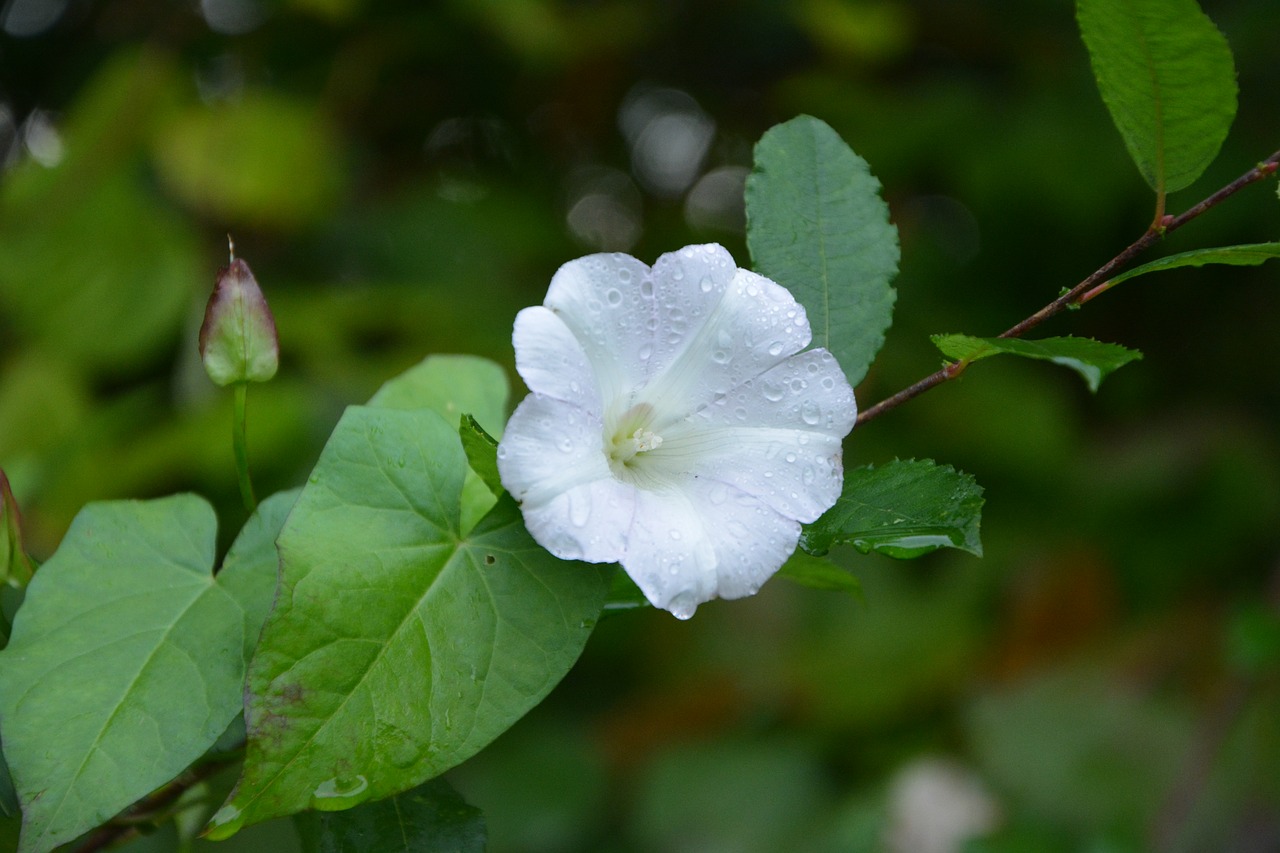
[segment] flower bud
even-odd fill
[[[199,348],[206,372],[215,383],[222,386],[251,381],[260,382],[272,379],[278,368],[278,340],[275,321],[263,294],[248,265],[242,260],[233,258],[228,266],[219,271],[214,291],[207,305],[204,320],[199,333]]]
[[[26,554],[23,546],[20,513],[5,473],[0,469],[0,580],[15,586],[24,586],[31,579],[34,569],[33,563]]]

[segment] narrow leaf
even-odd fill
[[[459,426],[459,434],[471,471],[475,473],[495,496],[501,496],[504,492],[497,464],[497,440],[487,433],[470,414],[464,414]]]
[[[1161,258],[1129,270],[1107,281],[1107,288],[1112,287],[1126,280],[1150,273],[1189,266],[1198,267],[1209,264],[1218,264],[1238,266],[1255,266],[1280,256],[1280,243],[1273,242],[1194,250]]]
[[[1103,98],[1131,156],[1149,185],[1160,195],[1182,189],[1196,180],[1217,154],[1235,115],[1237,90],[1233,57],[1224,36],[1193,0],[1077,0],[1077,18]]]
[[[486,849],[487,831],[483,815],[480,810],[470,805],[445,781],[437,779],[404,793],[381,801],[366,803],[344,812],[305,812],[294,817],[302,845],[302,853],[482,853]]]
[[[869,466],[846,472],[842,494],[833,508],[803,530],[799,546],[814,556],[821,556],[836,544],[850,544],[863,553],[874,552],[897,558],[913,558],[944,547],[954,547],[981,557],[982,549],[978,531],[983,500],[982,490],[970,475],[928,460],[895,461],[878,468]]]
[[[980,338],[963,335],[948,334],[931,336],[931,340],[945,356],[955,361],[968,363],[995,355],[1004,354],[1049,361],[1074,370],[1085,380],[1091,392],[1096,392],[1102,380],[1118,368],[1143,356],[1140,352],[1115,344],[1100,342],[1092,339],[1072,337],[1059,337],[1034,340],[1003,338]]]
[[[96,826],[181,772],[216,741],[241,708],[246,664],[275,589],[276,561],[273,540],[293,499],[290,494],[265,501],[233,547],[221,574],[212,575],[216,521],[209,503],[191,494],[144,502],[128,501],[89,504],[75,519],[63,543],[30,583],[8,647],[0,656],[0,715],[5,751],[25,816],[20,851],[46,851]]]
[[[755,149],[755,167],[746,184],[747,241],[757,271],[789,289],[806,310],[813,332],[813,343],[833,352],[851,384],[857,386],[883,343],[896,295],[891,285],[899,260],[898,236],[880,192],[881,186],[864,160],[854,153],[828,125],[817,119],[804,115],[766,131]]]
[[[226,837],[245,824],[306,809],[338,810],[410,789],[473,755],[540,701],[574,664],[598,617],[607,587],[607,568],[557,560],[528,537],[515,501],[506,496],[470,533],[462,533],[460,500],[467,463],[455,429],[433,412],[352,407],[339,422],[279,538],[281,577],[276,601],[250,668],[246,709],[249,738],[243,775],[228,804],[215,816],[211,836]]]

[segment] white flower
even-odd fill
[[[836,501],[842,487],[841,442],[855,423],[853,392],[833,356],[823,348],[800,352],[812,339],[806,312],[782,286],[737,267],[727,250],[708,244],[662,255],[652,269],[626,254],[593,255],[567,263],[554,275],[544,305],[524,309],[516,318],[513,338],[519,372],[532,392],[512,414],[497,453],[503,486],[521,503],[527,528],[539,543],[560,558],[620,563],[648,599],[684,620],[705,600],[751,596],[796,549],[801,523],[815,520]]]

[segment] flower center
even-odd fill
[[[618,419],[614,428],[607,433],[606,449],[611,467],[617,475],[624,476],[637,464],[639,455],[657,449],[663,442],[663,438],[649,428],[654,414],[652,405],[644,402],[633,407]]]

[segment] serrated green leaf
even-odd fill
[[[1092,339],[1072,337],[1060,337],[1032,340],[1005,338],[980,338],[963,335],[948,334],[931,336],[931,340],[945,356],[957,362],[973,362],[990,356],[1004,354],[1049,361],[1074,370],[1086,381],[1091,392],[1096,392],[1102,380],[1121,366],[1143,357],[1140,352],[1115,344],[1100,342]]]
[[[887,206],[880,195],[881,186],[866,164],[828,125],[817,119],[803,115],[766,132],[755,148],[755,166],[746,183],[747,241],[757,271],[789,289],[806,310],[812,328],[814,345],[824,347],[834,354],[852,385],[858,385],[883,343],[896,295],[890,283],[897,272],[899,253],[897,229],[889,222]]]
[[[812,589],[845,592],[857,598],[862,598],[862,588],[857,578],[848,571],[834,564],[829,560],[809,554],[802,550],[797,550],[783,565],[778,572],[778,576]]]
[[[1280,257],[1280,243],[1273,242],[1194,250],[1164,257],[1129,270],[1107,281],[1107,286],[1112,287],[1126,280],[1150,273],[1183,267],[1198,267],[1210,264],[1245,266],[1259,265],[1266,261]]]
[[[438,778],[412,790],[384,800],[363,804],[344,812],[305,812],[294,817],[302,845],[302,853],[481,853],[486,849],[487,833],[484,817],[480,810],[470,805],[446,782]]]
[[[280,537],[281,577],[276,603],[250,668],[246,709],[249,738],[243,775],[228,804],[215,816],[211,835],[224,838],[245,824],[310,808],[336,810],[408,790],[476,753],[542,699],[575,662],[598,617],[607,587],[607,568],[557,560],[528,537],[517,505],[508,495],[468,534],[461,533],[459,504],[467,463],[455,430],[433,411],[353,407],[341,418]]]
[[[470,414],[464,414],[459,425],[459,436],[471,470],[478,476],[495,496],[501,496],[505,490],[501,483],[500,475],[497,465],[497,440],[487,433]]]
[[[1148,184],[1159,194],[1176,191],[1193,183],[1217,154],[1235,116],[1237,90],[1233,57],[1224,36],[1193,0],[1077,0],[1077,19],[1103,99],[1132,157]]]
[[[501,367],[488,359],[466,355],[432,355],[400,375],[386,382],[369,401],[370,406],[406,410],[427,409],[437,413],[456,429],[460,429],[462,414],[470,414],[488,435],[500,438],[504,427],[510,392],[507,376]],[[464,483],[462,507],[462,532],[467,532],[493,507],[502,490],[491,489],[479,472],[469,470]]]
[[[819,519],[803,528],[799,546],[812,555],[821,556],[838,544],[850,544],[863,553],[874,552],[897,558],[913,558],[944,547],[954,547],[981,557],[982,549],[978,531],[983,500],[982,489],[970,475],[928,460],[896,460],[880,467],[868,466],[846,472],[842,494],[833,507]]]
[[[294,498],[288,493],[265,500],[236,542],[216,578],[212,573],[216,526],[213,510],[204,499],[187,494],[144,502],[124,501],[90,504],[78,514],[61,546],[33,579],[15,623],[10,645],[0,656],[0,716],[5,750],[25,816],[20,851],[43,851],[70,840],[107,819],[173,777],[206,752],[241,709],[246,665],[274,594],[276,563],[273,541]]]

